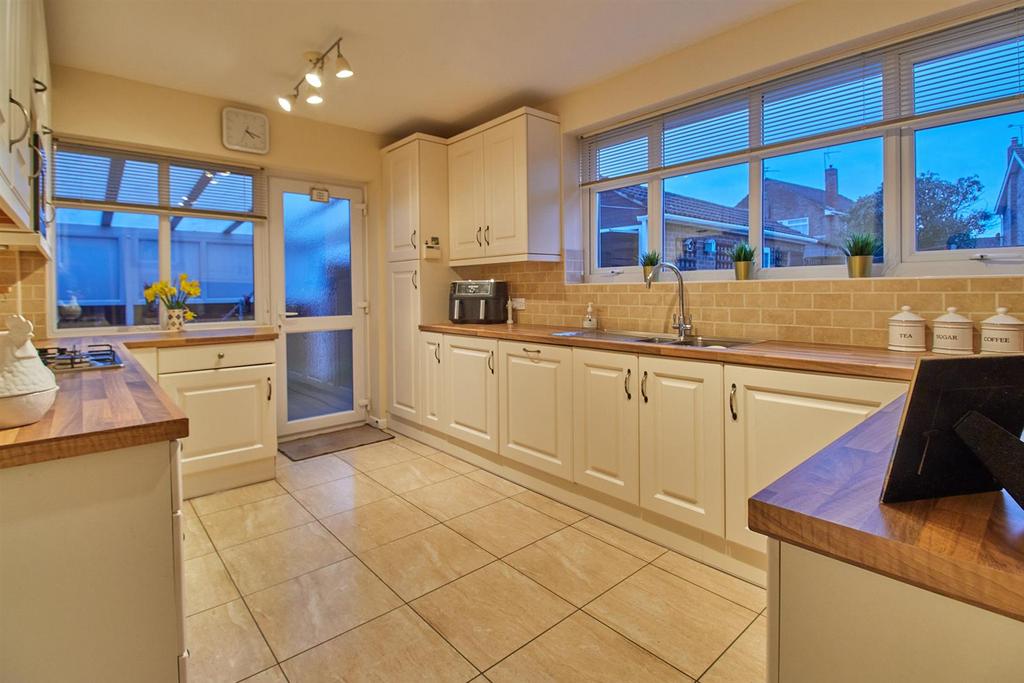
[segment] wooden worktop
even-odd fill
[[[813,344],[775,341],[752,343],[726,349],[699,348],[579,337],[553,337],[553,332],[579,330],[575,328],[535,325],[471,324],[437,323],[420,325],[420,330],[449,334],[617,351],[781,369],[829,373],[870,378],[909,381],[912,377],[917,358],[923,354],[899,352],[867,347]]]
[[[273,327],[251,327],[216,330],[199,330],[180,333],[158,332],[129,335],[56,339],[35,341],[36,347],[84,345],[111,342],[125,367],[57,374],[59,390],[54,404],[39,422],[19,427],[0,430],[0,469],[162,441],[169,441],[188,436],[188,421],[184,414],[132,356],[130,349],[247,342],[276,339],[277,333]]]
[[[895,504],[881,504],[879,498],[896,435],[905,398],[900,398],[751,498],[749,502],[748,526],[757,532],[1019,620],[1024,620],[1024,511],[1004,492],[977,494]]]

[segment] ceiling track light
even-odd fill
[[[348,78],[354,75],[354,71],[348,61],[340,51],[341,36],[326,49],[322,53],[312,52],[305,53],[305,59],[310,64],[306,72],[293,87],[293,94],[289,96],[277,96],[277,103],[284,112],[291,112],[298,101],[301,87],[306,86],[317,89],[322,87],[327,58],[334,52],[334,63],[333,72],[337,78],[342,79]],[[323,103],[324,97],[315,90],[304,98],[308,104],[317,105]]]

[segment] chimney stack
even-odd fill
[[[1015,151],[1021,149],[1020,143],[1018,137],[1014,136],[1015,137],[1011,137],[1011,141],[1009,146],[1007,150],[1007,163],[1009,163],[1012,158]]]
[[[830,165],[825,169],[825,190],[824,192],[825,206],[834,208],[837,204],[839,195],[838,188],[838,170],[834,167]]]

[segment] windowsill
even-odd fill
[[[148,326],[126,326],[65,328],[49,329],[47,335],[49,339],[115,336],[127,336],[149,334],[169,331],[158,325],[150,325]],[[269,324],[256,320],[228,322],[192,322],[186,323],[185,330],[226,330],[242,328],[264,327]]]

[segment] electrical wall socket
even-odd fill
[[[526,299],[521,297],[513,297],[511,299],[513,310],[526,310]]]

